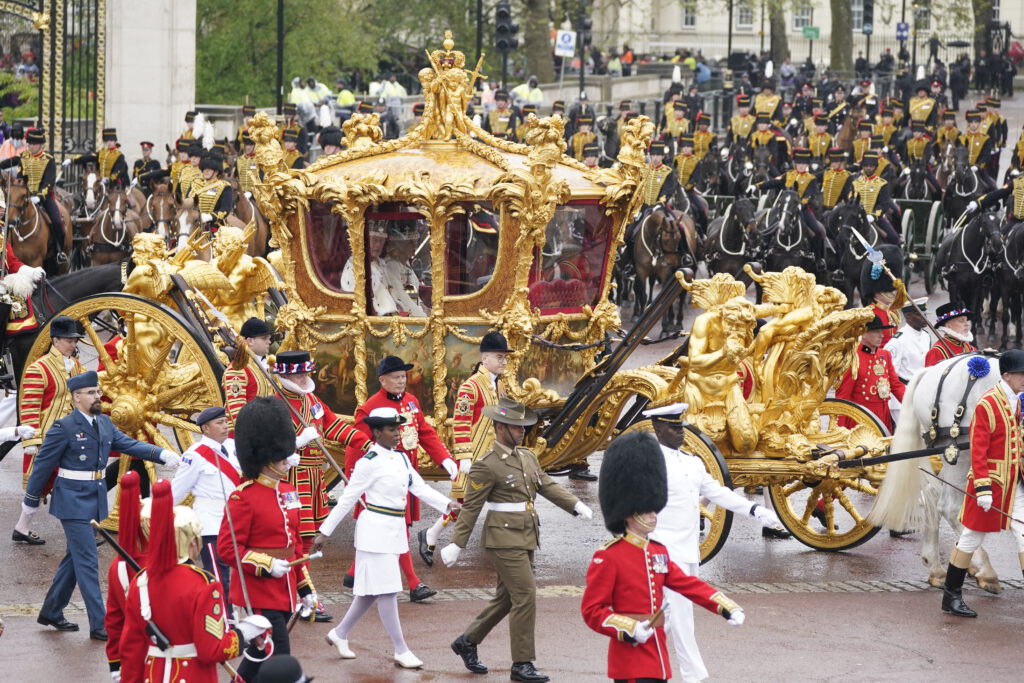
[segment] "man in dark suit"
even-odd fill
[[[181,458],[174,452],[130,438],[116,428],[110,418],[103,413],[97,372],[89,371],[70,378],[67,382],[74,410],[71,414],[56,421],[47,432],[36,458],[37,466],[29,477],[22,509],[29,515],[38,509],[43,488],[54,468],[59,468],[50,503],[50,513],[61,521],[67,541],[67,551],[58,568],[37,619],[38,623],[54,627],[61,631],[78,631],[78,625],[66,620],[62,614],[77,582],[86,606],[90,625],[90,637],[95,640],[108,640],[104,625],[105,608],[99,582],[97,550],[90,520],[102,520],[108,516],[107,492],[104,476],[109,453],[113,451],[153,462],[176,466]]]

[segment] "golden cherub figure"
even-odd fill
[[[224,226],[219,229],[213,243],[214,258],[212,264],[228,280],[229,286],[214,291],[208,294],[211,300],[227,317],[236,331],[240,330],[243,323],[250,317],[263,317],[263,300],[270,288],[282,286],[275,276],[270,264],[263,258],[249,256],[246,252],[247,245],[254,229],[250,226],[244,231],[231,226]]]

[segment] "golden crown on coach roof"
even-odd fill
[[[444,50],[434,50],[430,55],[432,63],[436,64],[461,68],[465,66],[465,56],[463,52],[453,49],[455,44],[450,30],[446,30],[443,44]]]

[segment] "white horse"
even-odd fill
[[[941,385],[937,426],[941,432],[931,445],[944,446],[956,442],[964,444],[954,464],[944,461],[939,477],[964,490],[971,465],[969,446],[969,428],[975,408],[982,395],[999,382],[998,359],[973,354],[953,357],[918,373],[907,388],[890,450],[895,453],[925,448],[929,431],[932,427],[932,410]],[[931,468],[929,460],[913,459],[890,463],[873,508],[868,517],[868,522],[896,530],[923,529],[922,559],[929,570],[928,583],[933,586],[944,585],[947,565],[940,559],[939,538],[939,519],[944,519],[958,536],[963,528],[958,518],[965,498],[963,494],[922,473],[918,467]],[[983,590],[997,594],[1002,591],[997,576],[984,549],[979,549],[973,556],[970,572]],[[955,421],[954,413],[963,401],[963,413],[958,422],[959,434],[954,440],[948,434]],[[980,361],[987,363],[988,373],[971,381],[969,362],[976,374],[984,374],[984,369],[978,369]]]

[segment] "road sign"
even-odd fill
[[[873,24],[869,23],[864,23],[862,26],[862,33],[865,35],[873,35]]]
[[[575,31],[557,30],[556,39],[554,52],[556,56],[565,57],[573,57],[576,52],[576,42],[577,34]]]
[[[820,31],[819,27],[811,26],[806,26],[802,28],[803,38],[809,40],[815,40],[819,39],[820,35]]]
[[[899,41],[904,41],[908,40],[909,36],[909,29],[910,31],[909,23],[905,22],[898,22],[896,28],[896,39]]]

